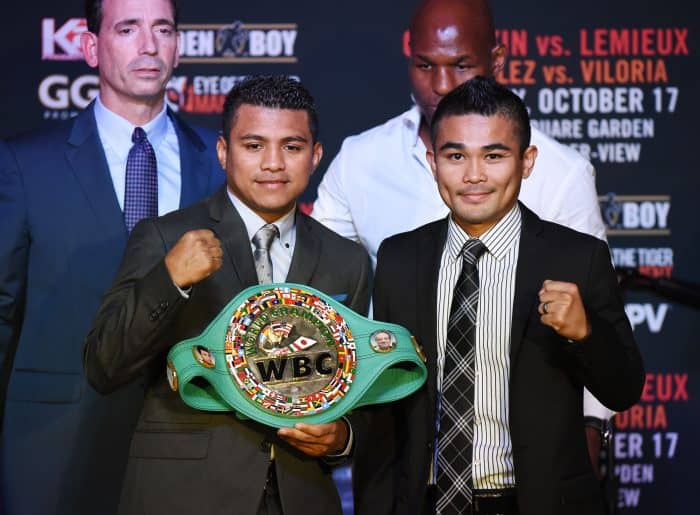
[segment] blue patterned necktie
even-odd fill
[[[486,249],[479,239],[469,239],[462,249],[463,264],[461,273],[454,291],[448,324],[439,418],[437,486],[438,490],[436,512],[441,515],[469,513],[472,499],[472,454],[474,411],[474,387],[475,331],[479,292],[477,261]]]
[[[270,247],[275,237],[279,235],[278,227],[273,224],[266,224],[260,228],[252,238],[252,242],[254,246],[254,251],[253,255],[259,284],[268,284],[273,282],[273,268],[270,253]]]
[[[147,138],[144,130],[140,127],[136,127],[132,135],[133,145],[128,154],[126,169],[124,208],[124,218],[127,231],[130,233],[138,221],[144,218],[158,216],[158,189],[156,156],[153,148]]]

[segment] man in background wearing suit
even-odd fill
[[[0,142],[0,366],[0,398],[5,399],[1,457],[0,509],[9,515],[92,514],[108,515],[116,510],[129,441],[143,397],[142,386],[135,384],[112,396],[101,397],[85,383],[81,358],[83,341],[102,296],[114,276],[132,226],[140,217],[159,215],[190,204],[218,188],[224,177],[215,155],[213,132],[199,134],[164,106],[164,90],[178,59],[175,1],[168,0],[90,0],[85,3],[88,28],[81,41],[87,64],[98,68],[100,89],[98,98],[76,118],[50,128]]]
[[[432,149],[427,156],[441,196],[450,210],[449,217],[386,239],[379,249],[373,301],[375,319],[406,325],[426,351],[429,376],[425,386],[412,396],[384,409],[375,409],[374,431],[356,437],[355,472],[358,514],[463,513],[521,515],[603,514],[601,493],[591,468],[586,447],[581,398],[584,385],[609,408],[622,411],[639,400],[645,373],[624,309],[607,247],[604,241],[541,219],[517,200],[522,180],[530,176],[538,151],[530,142],[529,117],[521,98],[491,79],[476,77],[447,94],[439,103],[431,125]]]
[[[209,515],[302,514],[340,514],[340,502],[326,463],[318,458],[330,454],[346,455],[350,449],[349,427],[344,420],[318,425],[301,424],[277,430],[249,420],[241,420],[232,414],[204,412],[190,408],[170,389],[166,377],[166,354],[175,343],[200,334],[228,302],[243,289],[254,284],[285,281],[307,284],[341,300],[354,311],[365,312],[369,302],[370,258],[361,246],[341,237],[300,212],[295,205],[323,154],[317,138],[317,120],[313,99],[300,83],[286,77],[262,77],[251,78],[233,88],[223,104],[223,134],[217,143],[218,157],[227,174],[227,184],[210,198],[184,210],[140,223],[132,234],[117,278],[103,301],[85,345],[85,369],[91,384],[101,392],[111,392],[142,374],[148,377],[146,400],[133,438],[119,513],[132,515],[157,513],[180,514],[205,513]]]

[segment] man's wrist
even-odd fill
[[[330,454],[326,456],[329,458],[340,458],[350,456],[353,447],[354,439],[352,429],[347,418],[343,416],[338,422],[344,425],[346,429],[346,437],[344,442],[344,446],[341,442],[337,451]]]
[[[173,280],[173,284],[176,288],[181,296],[186,299],[189,299],[190,296],[193,288],[191,285],[187,287],[183,288],[179,287]]]

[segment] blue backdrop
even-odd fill
[[[513,0],[492,1],[500,38],[509,46],[511,57],[501,78],[524,98],[538,127],[582,152],[594,163],[609,241],[616,264],[657,279],[678,278],[700,284],[698,226],[691,211],[700,190],[695,145],[698,110],[698,9],[693,3],[670,0],[661,3],[648,0],[591,0],[574,6],[550,0],[529,3]],[[345,136],[364,130],[406,109],[410,104],[402,39],[414,1],[295,2],[233,3],[203,0],[181,3],[182,57],[168,91],[169,102],[187,119],[217,128],[223,95],[243,76],[260,73],[285,73],[299,76],[317,98],[326,158],[302,199],[310,204],[323,171]],[[626,293],[626,307],[649,371],[641,403],[616,417],[613,449],[618,486],[616,503],[621,514],[695,513],[690,495],[697,483],[697,425],[700,322],[696,310],[648,290]],[[80,2],[33,1],[6,7],[0,49],[4,71],[0,86],[0,137],[54,123],[81,110],[96,92],[96,74],[82,62],[77,37],[85,29]]]

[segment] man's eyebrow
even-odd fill
[[[253,133],[249,133],[241,135],[237,139],[244,140],[267,141],[267,139],[261,135]],[[298,135],[294,135],[283,138],[282,141],[284,143],[294,142],[307,143],[309,141],[306,137]]]
[[[511,151],[512,149],[503,143],[497,142],[498,143],[494,143],[483,146],[482,149],[487,151],[494,150],[498,150]]]
[[[142,20],[139,18],[130,18],[117,21],[114,26],[117,27],[125,25],[138,25]],[[167,25],[174,28],[175,26],[174,21],[170,19],[164,18],[160,18],[153,21],[155,22],[151,25],[156,26],[163,25]]]
[[[113,25],[116,27],[124,25],[134,25],[139,23],[139,19],[137,18],[131,18],[127,19],[123,19],[118,21]]]
[[[293,142],[307,143],[308,139],[302,136],[294,135],[295,136],[290,136],[285,138],[282,140],[284,143]]]
[[[444,143],[444,144],[440,146],[439,151],[448,150],[448,149],[459,150],[463,150],[465,149],[465,145],[461,143],[457,142],[449,141]]]
[[[458,63],[464,61],[468,61],[474,58],[469,54],[461,54],[450,59],[449,62],[454,63]],[[428,55],[414,52],[412,55],[417,58],[425,62],[432,63],[434,59],[433,59]]]
[[[175,25],[173,20],[165,18],[161,18],[156,20],[153,22],[153,25],[168,25],[172,27],[176,26]]]
[[[506,145],[499,142],[495,142],[482,146],[481,149],[485,151],[501,150],[506,151],[512,151],[512,149]],[[462,143],[449,141],[440,146],[439,151],[448,150],[463,150],[467,147]]]

